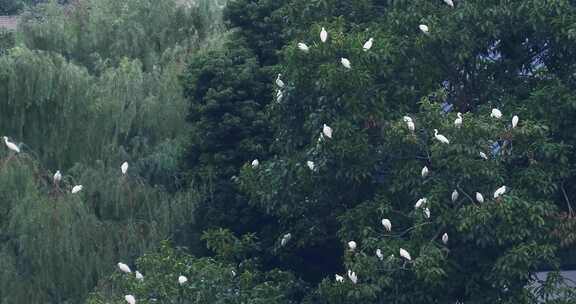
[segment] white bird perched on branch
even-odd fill
[[[438,134],[438,130],[436,129],[434,129],[434,135],[437,140],[444,144],[448,144],[450,143],[449,141],[444,135]]]
[[[332,137],[333,132],[332,128],[325,124],[324,123],[322,131],[323,135],[329,138],[330,140]]]
[[[121,166],[121,171],[124,176],[127,173],[129,166],[128,162],[124,162]]]
[[[429,170],[426,165],[421,171],[421,174],[422,178],[426,178],[429,174]]]
[[[399,251],[400,255],[400,256],[409,261],[411,261],[411,259],[412,259],[410,254],[409,253],[409,252],[402,248],[401,247]]]
[[[381,250],[381,249],[378,248],[376,251],[376,257],[377,255],[378,259],[383,260],[384,258],[384,256]]]
[[[419,28],[424,34],[429,34],[429,27],[427,25],[421,24],[420,23]]]
[[[392,227],[391,221],[390,220],[385,218],[384,220],[383,218],[381,222],[383,226],[389,233],[391,231]]]
[[[182,275],[178,277],[178,283],[181,285],[185,284],[188,280],[187,277],[186,277]]]
[[[277,76],[276,81],[275,79],[275,84],[280,88],[284,88],[285,84],[284,83],[281,79],[282,74],[281,76],[280,72]]]
[[[373,44],[373,40],[374,40],[373,38],[369,38],[363,45],[363,50],[366,51],[370,50],[372,48]]]
[[[448,242],[449,238],[447,233],[444,233],[442,237],[442,241],[444,245],[445,243],[445,246]]]
[[[255,168],[259,166],[259,161],[258,159],[254,159],[251,164],[252,168]]]
[[[328,37],[328,33],[323,26],[320,33],[320,38],[323,43],[325,43],[326,42]]]
[[[315,170],[315,163],[312,161],[307,161],[307,163],[306,163],[308,168],[313,171]]]
[[[335,274],[335,279],[336,281],[341,283],[344,282],[344,277],[337,274]]]
[[[144,280],[144,276],[138,271],[135,271],[135,276],[137,280],[142,281]]]
[[[482,194],[478,192],[476,192],[476,199],[479,203],[483,203],[484,202],[484,198]]]
[[[298,48],[302,51],[306,53],[309,52],[309,48],[306,44],[301,42],[302,43],[298,43]]]
[[[134,296],[132,295],[125,295],[125,299],[127,303],[132,304],[136,304],[136,301]]]
[[[117,264],[118,267],[122,272],[127,273],[131,273],[131,270],[129,266],[121,262],[120,262],[118,263]]]
[[[351,69],[351,65],[350,61],[346,58],[341,58],[341,64],[347,69]]]
[[[7,146],[7,148],[17,153],[20,153],[20,149],[17,145],[13,143],[8,140],[8,137],[4,136],[3,138],[6,146]]]
[[[451,7],[454,7],[454,4],[452,0],[444,0],[445,3]]]
[[[491,112],[491,115],[490,116],[494,118],[499,119],[502,117],[502,113],[499,109],[495,108],[493,108]]]
[[[486,160],[488,160],[488,156],[483,152],[479,152],[480,157]]]
[[[512,128],[516,128],[517,125],[519,121],[519,117],[516,115],[514,115],[512,119]]]
[[[463,123],[462,113],[458,112],[457,114],[457,118],[455,119],[454,124],[456,128],[461,128],[461,127]]]
[[[500,197],[501,196],[506,192],[507,188],[505,185],[497,189],[494,193],[494,197],[495,199]]]
[[[352,283],[356,284],[358,280],[358,278],[355,272],[353,272],[350,270],[348,270],[348,275],[349,279],[353,282]]]
[[[415,128],[415,125],[411,117],[407,116],[403,116],[403,121],[406,122],[408,129],[412,132],[414,132]]]
[[[71,193],[74,194],[80,192],[82,189],[83,191],[83,185],[76,185],[72,188]]]
[[[58,184],[61,181],[62,177],[61,173],[58,169],[55,174],[53,176],[53,180],[54,184]]]
[[[451,199],[453,203],[454,202],[458,199],[459,195],[459,194],[457,190],[454,190],[451,195]]]
[[[281,240],[281,246],[285,246],[291,238],[292,237],[291,233],[288,233],[284,235],[283,236]]]
[[[411,121],[406,121],[407,126],[410,131],[413,132],[415,131],[415,126],[414,122],[410,120]]]
[[[348,242],[348,246],[350,250],[350,251],[354,251],[357,247],[357,245],[355,241],[350,241]]]
[[[427,198],[420,198],[416,203],[414,207],[416,209],[417,209],[423,206],[423,204],[427,203]]]

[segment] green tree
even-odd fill
[[[169,244],[164,243],[158,252],[148,254],[138,259],[137,266],[144,276],[142,281],[137,280],[133,275],[115,274],[99,288],[103,291],[93,294],[87,302],[91,304],[112,303],[125,303],[124,296],[129,294],[134,296],[138,303],[151,303],[155,302],[172,303],[297,303],[294,299],[302,290],[302,284],[290,273],[279,271],[261,272],[249,262],[238,265],[209,258],[198,258],[187,254],[182,250],[172,248]],[[223,238],[220,243],[223,247],[215,246],[220,250],[231,250],[224,247],[230,247],[236,252],[257,246],[252,239],[238,239],[225,230],[218,233]],[[178,284],[178,276],[184,276],[189,280],[183,284]]]
[[[205,229],[209,227],[234,227],[235,231],[251,231],[261,225],[262,218],[251,215],[254,211],[247,207],[246,200],[236,191],[234,182],[242,164],[265,155],[271,140],[270,128],[262,110],[268,102],[269,85],[257,59],[244,44],[242,39],[232,39],[226,45],[197,56],[190,62],[182,79],[186,97],[190,103],[187,119],[191,128],[190,138],[185,157],[185,170],[190,173],[188,178],[209,187],[210,198],[199,211],[200,225]]]

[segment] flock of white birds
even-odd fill
[[[415,205],[415,210],[423,207],[423,214],[428,220],[431,216],[429,208],[423,206],[427,203],[427,198],[420,198]],[[324,123],[320,133],[319,142],[325,138],[332,139],[333,135],[333,129]],[[16,154],[21,152],[20,147],[14,143],[9,141],[8,137],[4,136],[4,142],[7,148]],[[279,73],[275,82],[279,89],[277,95],[278,101],[283,97],[282,89],[286,86]],[[434,129],[434,136],[436,140],[443,144],[449,144],[450,140],[445,136],[439,133],[437,129]],[[415,124],[412,118],[404,115],[403,119],[409,131],[414,132],[416,128]],[[390,219],[384,218],[381,223],[387,233],[392,231],[392,223]],[[457,128],[461,128],[463,124],[463,116],[459,111],[453,125]],[[407,261],[412,261],[412,257],[407,250],[400,248],[399,251],[400,256]],[[374,38],[370,38],[362,45],[363,51],[369,51],[372,47],[374,42]],[[496,199],[503,195],[507,190],[506,186],[502,186],[494,192],[493,198]],[[351,282],[355,284],[358,282],[358,276],[354,271],[348,270],[347,275]],[[503,115],[499,109],[493,107],[490,116],[499,120]],[[123,263],[118,263],[118,268],[124,273],[129,274],[132,272],[129,266]],[[320,33],[320,39],[324,44],[328,38],[328,32],[323,26]],[[341,58],[340,61],[343,67],[350,70],[352,67],[350,60],[346,58]],[[53,177],[54,184],[58,185],[62,179],[62,174],[58,169]],[[281,246],[285,246],[292,237],[289,232],[282,237],[280,242]],[[303,52],[309,52],[310,47],[304,43],[301,42],[296,45]],[[137,299],[132,295],[125,295],[125,300],[130,304],[135,304]],[[74,185],[71,190],[72,195],[81,191],[84,185]],[[121,174],[126,175],[129,166],[128,162],[124,162],[121,166]],[[349,251],[355,251],[358,244],[354,241],[349,241],[348,245]],[[430,30],[427,25],[421,24],[418,28],[425,34],[429,34]],[[313,171],[317,169],[314,161],[307,161],[306,164],[309,169]],[[482,193],[476,192],[475,197],[479,203],[485,202]],[[178,284],[183,285],[188,281],[187,277],[181,275],[178,278]],[[516,128],[519,121],[519,117],[515,115],[512,119],[512,128]],[[449,238],[447,233],[444,233],[441,238],[442,244],[447,245]],[[429,169],[425,166],[421,172],[421,177],[426,178],[429,174]],[[376,249],[376,256],[381,260],[385,259],[381,249]],[[457,200],[459,195],[458,191],[454,190],[451,196],[453,202]],[[345,282],[345,277],[337,274],[335,276],[336,282]],[[136,279],[141,281],[145,278],[140,272],[136,271],[135,274]],[[258,159],[254,159],[251,164],[252,168],[257,168],[260,163]],[[454,6],[452,0],[444,0],[445,3],[452,7]],[[480,152],[480,156],[484,159],[489,159],[484,152]]]
[[[415,205],[415,209],[422,209],[423,216],[428,220],[431,216],[430,208],[425,207],[427,202],[427,198],[420,198]],[[319,139],[320,142],[326,138],[331,139],[333,135],[333,130],[330,126],[323,124]],[[284,82],[281,78],[282,74],[278,74],[275,82],[278,88],[277,95],[277,100],[279,103],[283,95],[282,89],[286,86]],[[450,144],[450,140],[436,129],[434,129],[434,139],[443,144]],[[403,119],[409,131],[413,132],[417,129],[414,121],[410,116],[404,116]],[[463,114],[458,112],[454,121],[455,128],[461,128],[464,122]],[[408,262],[412,261],[412,257],[406,249],[400,247],[399,252],[400,256]],[[384,218],[381,223],[387,233],[392,231],[392,223],[390,219]],[[362,45],[363,51],[369,51],[373,46],[374,42],[374,38],[370,38]],[[496,199],[503,195],[507,190],[507,186],[502,186],[494,192],[493,198]],[[355,284],[358,282],[358,276],[353,270],[348,270],[347,275],[351,282]],[[340,60],[341,65],[346,69],[352,69],[352,62],[347,58],[342,57]],[[503,115],[500,109],[494,108],[491,111],[490,117],[497,119],[501,119]],[[320,33],[320,39],[323,44],[328,40],[328,31],[322,26]],[[309,53],[310,47],[306,44],[301,42],[296,45],[301,52]],[[292,236],[289,232],[283,236],[279,244],[284,247]],[[420,31],[427,35],[431,32],[429,28],[426,24],[420,24],[418,27]],[[347,245],[350,251],[356,251],[358,244],[354,241],[349,241]],[[480,192],[476,192],[475,196],[478,203],[484,203],[484,197]],[[515,114],[512,119],[512,128],[516,128],[520,118]],[[449,237],[445,232],[441,237],[441,241],[444,245],[448,245]],[[429,168],[425,166],[421,172],[421,176],[425,178],[430,174]],[[345,282],[344,275],[335,274],[335,278],[336,282]],[[459,195],[458,191],[454,190],[450,198],[454,202],[458,199]],[[315,171],[316,167],[313,161],[307,161],[306,163],[310,170]],[[383,260],[384,256],[381,249],[377,249],[376,252],[377,259]],[[252,168],[257,168],[260,163],[258,159],[252,161]],[[443,0],[447,5],[454,7],[453,0]],[[484,152],[480,152],[480,156],[488,161],[488,157]]]
[[[14,143],[9,141],[8,137],[4,136],[3,138],[6,146],[9,150],[16,154],[21,153],[21,150],[19,146]],[[60,170],[58,170],[54,173],[53,177],[53,181],[54,185],[58,186],[60,183],[62,179],[62,174]],[[71,188],[70,193],[75,194],[83,190],[83,185],[79,184],[81,185],[75,185]],[[128,162],[124,162],[121,166],[121,172],[123,176],[127,173],[129,165]]]
[[[3,138],[6,146],[11,152],[16,154],[21,153],[20,146],[10,141],[5,135]],[[53,182],[55,186],[59,185],[62,179],[62,173],[58,169],[53,176]],[[118,263],[118,266],[121,271],[125,273],[131,273],[129,266],[123,263]],[[121,164],[120,168],[122,175],[126,175],[128,171],[129,165],[127,161]],[[71,188],[70,193],[75,194],[83,190],[83,185],[75,185]],[[125,299],[128,303],[132,304],[136,303],[135,297],[132,295],[126,295]],[[143,275],[140,272],[136,271],[135,274],[136,279],[140,280],[140,281],[144,279]],[[181,285],[187,282],[187,278],[183,276],[179,276],[178,280]]]
[[[133,273],[132,272],[132,271],[128,265],[121,262],[120,261],[117,265],[119,269],[122,273],[129,274]],[[130,304],[134,304],[136,303],[136,299],[134,295],[128,294],[129,295],[125,295],[124,299]],[[177,280],[179,285],[181,286],[187,283],[188,282],[188,278],[186,276],[180,275]],[[135,271],[135,278],[139,281],[143,281],[144,277],[139,271]]]

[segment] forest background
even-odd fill
[[[566,0],[465,0],[458,1],[306,0],[164,1],[142,0],[27,1],[1,0],[0,14],[21,14],[17,31],[0,30],[0,133],[21,150],[0,149],[0,303],[125,303],[129,294],[139,303],[413,303],[576,303],[576,293],[557,271],[575,266],[576,221],[572,204],[576,195],[576,106],[575,83],[576,3]],[[117,269],[120,261],[143,274],[143,279]],[[551,271],[544,280],[534,274],[544,270]],[[119,167],[124,161],[130,166],[124,175]],[[57,169],[62,173],[62,181],[52,179]],[[444,144],[434,133],[440,133],[450,141]],[[75,185],[83,185],[81,192],[70,193]]]

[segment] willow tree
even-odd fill
[[[159,242],[193,221],[194,206],[203,197],[193,189],[178,193],[179,175],[176,171],[182,151],[182,139],[187,130],[185,122],[186,107],[179,80],[183,60],[193,52],[203,27],[203,19],[197,17],[195,9],[184,9],[171,2],[124,1],[103,3],[95,1],[86,4],[90,10],[80,4],[67,11],[53,3],[37,7],[24,20],[17,37],[16,47],[9,47],[0,57],[0,131],[21,147],[21,153],[14,155],[2,145],[0,152],[0,176],[5,186],[0,191],[0,253],[3,267],[0,273],[0,303],[80,303],[99,279],[112,271],[119,259],[131,264],[134,258],[158,246]],[[104,18],[116,16],[126,31],[110,28]],[[127,160],[130,165],[128,175],[121,175],[118,165]],[[53,183],[52,176],[57,169],[65,176],[59,185]],[[77,184],[83,184],[83,191],[72,195],[70,189]],[[125,43],[140,41],[139,49]],[[131,9],[115,11],[124,5]]]
[[[25,45],[30,48],[57,52],[69,58],[80,62],[91,70],[96,70],[103,64],[117,64],[125,57],[132,59],[139,59],[147,70],[153,69],[164,52],[168,49],[178,45],[190,48],[198,46],[199,41],[207,37],[216,30],[209,26],[218,24],[218,20],[206,19],[202,14],[216,14],[210,5],[205,13],[199,6],[184,6],[175,1],[159,1],[137,0],[107,1],[88,1],[78,2],[68,7],[60,6],[54,1],[36,6],[23,14],[20,28]]]
[[[145,74],[139,61],[123,60],[119,67],[107,69],[100,77],[90,75],[86,69],[69,62],[57,54],[14,47],[2,58],[1,84],[2,133],[21,146],[21,153],[16,155],[3,147],[0,153],[0,175],[5,185],[2,189],[0,225],[0,248],[4,266],[0,278],[3,303],[57,303],[81,301],[101,277],[113,270],[114,265],[121,259],[127,262],[156,246],[179,227],[192,221],[194,204],[200,199],[195,192],[172,194],[163,189],[170,186],[173,191],[177,175],[174,171],[179,157],[179,137],[185,134],[182,98],[179,93],[178,69],[167,52],[165,69]],[[59,168],[65,177],[60,184],[53,184],[52,175]],[[121,175],[118,165],[127,160],[131,163],[128,175]],[[69,189],[78,184],[85,186],[80,193],[72,195]],[[158,120],[170,122],[155,125]]]

